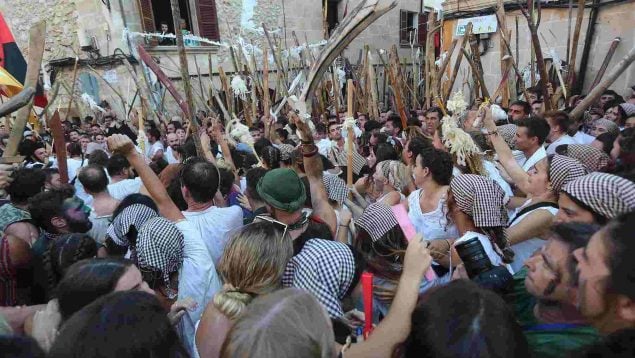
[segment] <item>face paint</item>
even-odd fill
[[[76,233],[84,233],[88,231],[92,228],[92,223],[89,219],[89,217],[91,210],[88,206],[86,206],[82,200],[76,197],[74,197],[65,200],[62,207],[64,219],[66,220],[71,232]]]

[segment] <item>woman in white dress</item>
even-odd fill
[[[456,226],[448,220],[448,211],[446,203],[450,182],[452,178],[453,161],[450,154],[441,150],[430,148],[426,148],[416,154],[413,176],[417,190],[410,194],[407,201],[408,209],[408,215],[417,232],[422,234],[425,240],[456,239],[459,235]]]

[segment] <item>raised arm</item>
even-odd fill
[[[499,161],[516,186],[525,193],[527,193],[529,184],[528,181],[529,176],[516,161],[510,148],[499,134],[491,113],[491,108],[487,108],[485,118],[483,123],[488,132],[493,146],[498,156]]]
[[[160,214],[167,219],[171,221],[176,222],[184,219],[184,216],[169,196],[165,188],[158,177],[148,165],[141,154],[138,154],[131,139],[125,135],[115,134],[108,138],[107,142],[110,152],[117,153],[124,155],[137,172],[149,194],[158,206]]]
[[[318,154],[318,148],[315,146],[311,132],[307,124],[292,112],[291,118],[295,121],[296,126],[301,136],[302,144],[302,152],[304,156],[304,164],[305,172],[309,181],[311,200],[314,214],[319,217],[322,221],[328,225],[334,237],[335,236],[337,225],[337,220],[335,212],[328,201],[328,196],[322,180],[323,171],[323,167],[321,158]]]
[[[389,311],[387,315],[364,342],[352,345],[344,354],[345,358],[358,357],[391,357],[396,346],[407,339],[411,329],[411,316],[416,306],[419,293],[419,288],[425,272],[430,266],[432,259],[429,251],[426,247],[426,243],[419,234],[409,242],[406,252],[403,271],[399,281],[397,292]]]

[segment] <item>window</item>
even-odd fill
[[[425,46],[427,34],[427,23],[428,17],[427,13],[418,13],[401,9],[400,16],[400,45],[403,47],[409,47],[412,40],[415,46]]]
[[[212,40],[220,40],[218,25],[215,0],[179,0],[180,13],[184,23],[181,28],[188,31],[193,34]],[[174,33],[174,29],[180,27],[174,25],[172,16],[170,0],[137,0],[140,12],[143,28],[145,32],[161,32],[161,23],[167,23],[169,33]],[[162,43],[165,45],[171,45],[168,43]]]

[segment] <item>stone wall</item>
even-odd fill
[[[29,30],[32,25],[41,20],[47,20],[47,33],[44,58],[45,62],[53,59],[67,57],[74,57],[71,48],[77,48],[77,21],[78,15],[75,4],[75,0],[0,0],[0,11],[11,29],[17,43],[26,58],[28,54],[28,42]]]
[[[621,41],[607,69],[607,73],[629,50],[635,46],[635,29],[631,24],[635,23],[635,2],[627,2],[611,5],[607,5],[600,8],[590,52],[584,84],[583,93],[587,93],[604,59],[612,40],[617,36],[621,37]],[[543,9],[539,31],[543,53],[545,57],[551,58],[550,49],[554,50],[561,59],[565,59],[566,51],[568,24],[568,9]],[[518,47],[519,57],[517,61],[521,69],[529,65],[531,50],[531,42],[527,24],[520,11],[507,12],[506,21],[508,30],[512,31],[511,51],[516,52],[515,17],[519,20]],[[482,58],[485,81],[490,92],[494,92],[501,78],[500,61],[500,38],[498,34],[490,34],[489,46]],[[624,96],[630,96],[630,86],[635,85],[635,66],[631,65],[626,71],[610,88]],[[579,70],[589,18],[590,9],[585,9],[577,52],[576,70]],[[447,50],[454,35],[457,20],[447,20],[444,25],[444,45]],[[464,60],[460,72],[454,87],[455,91],[463,87],[463,71],[467,71],[468,65]],[[455,54],[450,64],[454,64]],[[573,22],[575,25],[575,10]],[[468,88],[464,87],[464,94]]]

